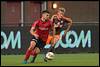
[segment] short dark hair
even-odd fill
[[[51,13],[47,10],[45,10],[41,12],[41,14],[48,13],[50,14]]]

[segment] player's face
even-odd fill
[[[41,16],[46,20],[48,20],[50,18],[50,14],[49,13],[45,13]]]
[[[57,13],[59,17],[62,17],[64,14],[65,13],[61,11],[57,11],[59,12]]]

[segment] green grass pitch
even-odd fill
[[[76,53],[72,54],[55,54],[55,58],[54,59],[50,61],[50,59],[48,62],[44,62],[43,59],[43,55],[41,54],[38,55],[36,59],[35,63],[23,64],[22,65],[23,58],[24,60],[24,55],[1,55],[1,66],[99,66],[99,53],[80,53],[74,54]]]

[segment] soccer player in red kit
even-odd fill
[[[32,35],[33,36],[31,41],[30,44],[29,48],[27,49],[23,63],[25,64],[29,63],[27,61],[29,58],[31,54],[33,57],[32,62],[31,60],[32,64],[34,62],[36,57],[37,57],[37,54],[39,54],[41,50],[42,50],[46,43],[49,33],[49,32],[52,27],[52,23],[49,18],[50,14],[49,11],[46,10],[42,12],[42,14],[41,18],[33,23],[31,28],[30,32]]]

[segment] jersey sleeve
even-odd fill
[[[36,27],[38,23],[38,20],[36,21],[32,24],[32,27]]]

